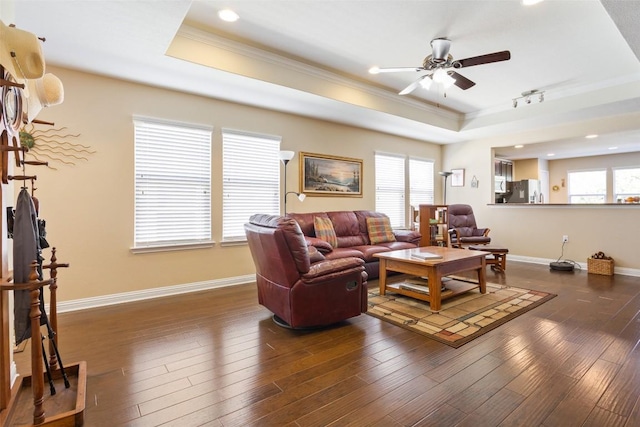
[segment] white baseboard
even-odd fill
[[[177,285],[116,294],[59,302],[58,301],[57,308],[58,313],[68,312],[118,304],[155,298],[200,291],[255,282],[255,274],[249,275],[228,278]],[[47,306],[47,312],[49,312],[49,307]]]
[[[558,261],[557,259],[550,259],[538,258],[523,256],[509,254],[507,257],[507,262],[510,260],[536,264],[547,265],[551,262]],[[626,275],[629,276],[640,277],[640,270],[631,268],[620,267],[614,266],[614,274]],[[576,262],[577,265],[579,265],[582,271],[587,272],[587,262],[582,263]]]

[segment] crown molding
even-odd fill
[[[428,115],[432,117],[438,117],[448,122],[462,123],[463,115],[454,111],[445,109],[410,97],[403,97],[392,91],[374,86],[304,62],[220,36],[188,25],[184,23],[176,34],[176,38],[181,37],[238,55],[242,56],[258,63],[269,64],[306,76],[310,79],[344,87],[370,96],[383,102],[383,105],[393,104],[415,110],[421,115]],[[371,105],[366,108],[377,109]],[[335,99],[342,102],[343,100]]]

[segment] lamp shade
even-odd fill
[[[294,151],[293,151],[284,150],[279,152],[279,156],[281,161],[286,164],[289,161],[294,157],[295,153]]]

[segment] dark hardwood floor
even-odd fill
[[[62,314],[59,318],[59,345],[65,364],[86,360],[88,369],[85,426],[448,426],[640,426],[640,278],[555,272],[544,266],[509,261],[506,274],[487,271],[487,280],[556,293],[558,297],[457,349],[447,346],[364,314],[323,331],[301,332],[276,327],[266,309],[258,305],[255,285],[244,285],[185,295]],[[20,373],[28,373],[28,350],[15,356]]]

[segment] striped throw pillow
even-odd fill
[[[331,221],[329,218],[319,217],[314,217],[314,226],[316,237],[327,242],[334,248],[338,247],[337,237]]]
[[[366,219],[368,233],[370,238],[371,244],[376,244],[381,243],[392,242],[396,241],[395,235],[393,233],[389,218],[387,217],[370,217]]]

